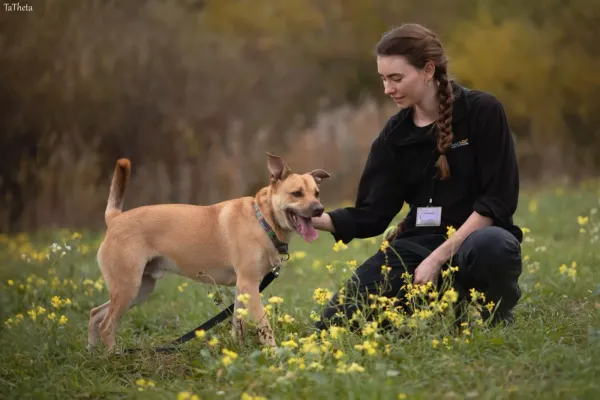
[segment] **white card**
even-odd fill
[[[441,207],[418,207],[417,210],[416,227],[432,226],[441,226]]]

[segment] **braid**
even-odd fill
[[[447,160],[446,153],[449,149],[453,140],[452,123],[453,104],[454,100],[452,92],[452,87],[445,72],[442,72],[438,78],[439,85],[438,89],[439,109],[439,116],[437,122],[438,134],[437,145],[437,149],[440,155],[435,165],[441,173],[440,179],[444,180],[450,177],[450,168]]]

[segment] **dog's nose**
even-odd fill
[[[312,213],[314,217],[318,217],[322,215],[324,211],[324,206],[319,203],[314,203],[311,208],[312,209]]]

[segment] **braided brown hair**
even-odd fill
[[[428,61],[434,62],[435,68],[433,78],[438,84],[439,116],[437,122],[437,149],[439,156],[436,165],[440,172],[440,180],[450,178],[450,168],[447,160],[446,153],[449,149],[453,140],[452,121],[453,105],[454,99],[451,82],[448,77],[447,66],[448,62],[442,45],[436,34],[422,25],[416,24],[404,24],[385,33],[377,44],[375,50],[376,56],[404,56],[409,63],[418,69],[423,69]]]

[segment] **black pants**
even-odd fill
[[[507,231],[501,228],[490,226],[476,231],[468,236],[451,260],[451,265],[460,267],[454,274],[454,288],[458,291],[459,301],[469,299],[469,290],[473,288],[484,294],[487,302],[492,301],[499,306],[495,314],[499,318],[507,317],[522,295],[517,282],[522,270],[521,247],[517,239]],[[326,329],[331,325],[341,325],[344,320],[348,320],[359,308],[363,313],[369,309],[369,305],[373,300],[369,298],[369,294],[376,294],[392,298],[404,298],[404,292],[402,288],[406,283],[402,276],[405,271],[414,276],[415,270],[425,257],[414,250],[413,246],[407,246],[405,241],[410,241],[430,251],[442,244],[445,239],[442,235],[425,235],[396,239],[389,244],[396,250],[400,258],[390,249],[386,250],[387,262],[383,252],[379,251],[357,268],[356,273],[346,284],[343,291],[343,301],[339,301],[340,291],[334,295],[322,312],[321,319],[316,324],[316,329]],[[380,267],[385,264],[392,268],[386,279]],[[438,283],[443,279],[439,278]]]

